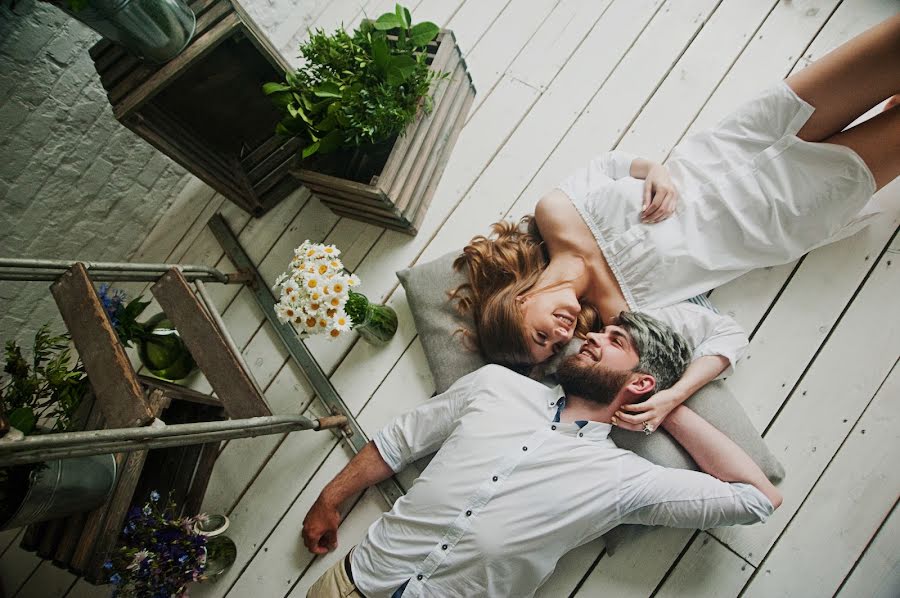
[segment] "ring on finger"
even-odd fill
[[[654,430],[653,426],[648,422],[643,422],[642,429],[645,435],[651,435]]]

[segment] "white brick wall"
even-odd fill
[[[115,120],[87,51],[99,38],[97,34],[50,5],[32,0],[19,0],[13,12],[8,8],[9,0],[0,0],[0,205],[0,256],[126,261],[191,176]],[[45,283],[0,282],[0,343],[15,337],[25,342],[44,321],[55,321],[59,330],[63,327]]]

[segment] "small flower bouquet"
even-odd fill
[[[334,246],[306,241],[294,250],[294,257],[290,263],[291,271],[278,277],[273,288],[281,293],[275,308],[276,314],[281,321],[291,324],[303,335],[326,334],[331,339],[336,339],[352,328],[371,344],[384,344],[392,338],[397,328],[397,315],[389,306],[370,303],[365,296],[351,289],[361,283],[356,275],[348,273],[339,257],[341,252]]]
[[[202,581],[205,577],[207,537],[196,531],[195,525],[204,520],[205,516],[175,518],[176,504],[172,501],[161,507],[159,493],[153,491],[150,495],[150,501],[141,508],[134,507],[128,516],[118,548],[104,566],[110,573],[109,581],[115,586],[112,596],[119,598],[181,598],[187,596],[187,585],[191,582]]]

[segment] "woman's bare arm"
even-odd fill
[[[782,495],[745,451],[718,429],[687,407],[678,406],[664,422],[663,427],[691,456],[702,471],[726,482],[740,482],[753,485],[768,498],[774,507],[778,508],[782,502]]]

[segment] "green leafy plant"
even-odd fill
[[[5,346],[4,357],[4,371],[6,375],[0,385],[0,417],[5,417],[8,424],[26,435],[39,432],[38,422],[50,426],[50,431],[62,432],[71,429],[75,414],[89,388],[89,384],[81,362],[73,361],[68,335],[53,336],[49,331],[49,326],[43,325],[35,335],[31,361],[27,360],[16,341],[8,341]],[[29,475],[38,465],[21,465],[0,468],[0,524],[8,520],[24,499],[28,486]]]
[[[66,431],[71,427],[74,414],[88,389],[88,382],[81,361],[73,363],[68,335],[52,336],[47,325],[43,325],[35,335],[32,358],[30,362],[25,359],[21,349],[15,341],[7,341],[5,348],[5,362],[4,371],[8,376],[0,386],[0,407],[6,415],[10,424],[27,435],[34,432],[39,421],[52,422],[52,431]]]
[[[320,29],[310,32],[309,39],[299,47],[305,64],[299,71],[286,74],[284,83],[267,82],[262,89],[285,115],[275,128],[278,134],[300,137],[305,143],[300,156],[305,159],[317,153],[325,154],[343,147],[356,147],[384,142],[400,134],[414,119],[420,106],[427,112],[431,110],[430,85],[435,79],[448,76],[428,68],[426,47],[439,32],[438,26],[430,22],[412,24],[409,10],[398,4],[394,12],[382,15],[375,21],[365,21],[351,35],[339,28],[329,35]]]

